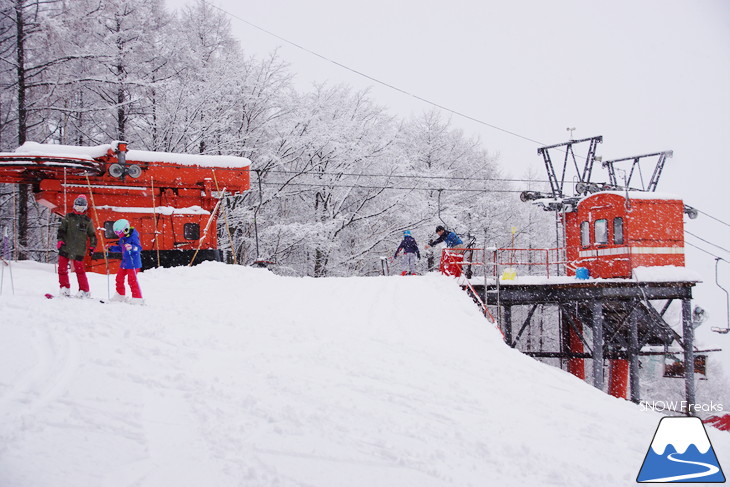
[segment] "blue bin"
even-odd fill
[[[577,268],[576,269],[576,278],[586,280],[584,279],[589,279],[590,275],[589,269],[584,267],[579,267]]]

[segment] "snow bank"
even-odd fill
[[[144,307],[63,299],[45,300],[43,293],[57,290],[52,266],[24,262],[12,264],[16,294],[11,296],[6,273],[0,308],[0,485],[5,486],[325,486],[521,486],[525,485],[610,486],[633,484],[661,416],[604,394],[564,372],[539,363],[503,345],[501,337],[453,281],[443,276],[315,279],[274,277],[269,271],[210,263],[196,267],[147,271],[139,276],[148,305]],[[710,430],[710,437],[719,457],[730,451],[730,434]],[[107,276],[92,275],[92,293],[106,295]]]

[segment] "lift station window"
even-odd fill
[[[600,219],[595,221],[594,225],[595,239],[595,244],[608,244],[608,234],[607,219]]]
[[[113,229],[114,221],[105,221],[104,224],[104,238],[107,239],[116,239],[118,238]]]
[[[196,223],[184,223],[184,238],[187,240],[198,240],[200,237],[200,225]]]
[[[590,225],[588,221],[581,222],[580,230],[580,234],[581,242],[582,247],[586,247],[590,246]]]
[[[623,220],[620,216],[613,219],[613,244],[624,244],[623,225]]]

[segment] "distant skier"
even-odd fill
[[[444,274],[457,277],[461,276],[462,268],[463,255],[465,247],[462,240],[454,232],[446,231],[443,226],[439,225],[436,228],[436,233],[440,236],[436,239],[431,241],[424,247],[427,249],[440,243],[444,242],[449,251],[445,251],[440,262],[439,270]]]
[[[415,271],[416,265],[416,259],[420,259],[420,252],[417,243],[408,229],[403,232],[403,239],[395,253],[394,257],[397,258],[400,251],[403,250],[403,256],[402,263],[403,267],[402,276],[409,275],[417,275]]]
[[[94,252],[97,242],[94,225],[90,217],[86,214],[88,203],[85,195],[80,195],[74,200],[73,211],[65,215],[61,221],[57,234],[57,248],[59,253],[58,262],[58,271],[61,296],[70,296],[70,282],[68,273],[69,263],[73,263],[73,267],[77,278],[79,289],[78,298],[90,298],[90,290],[83,259]]]
[[[130,303],[137,304],[144,304],[140,288],[137,277],[137,273],[142,266],[141,261],[141,252],[142,248],[140,242],[139,234],[136,229],[132,228],[126,219],[119,219],[113,225],[113,231],[119,238],[118,245],[110,245],[109,252],[122,252],[122,260],[120,268],[116,276],[116,295],[112,297],[112,301],[125,301],[125,278],[127,278],[132,295]]]

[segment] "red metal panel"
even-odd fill
[[[569,213],[565,215],[567,256],[570,263],[568,272],[573,275],[577,267],[587,267],[592,277],[609,278],[630,278],[632,269],[642,266],[684,266],[684,251],[683,202],[677,199],[651,198],[645,193],[638,197],[626,199],[625,195],[617,193],[596,193],[580,201],[575,212]],[[605,243],[596,241],[596,224],[597,220],[606,220],[607,239]],[[590,230],[590,245],[584,246],[581,241],[581,222],[588,222]],[[623,225],[623,240],[617,242],[613,219],[620,218]]]

